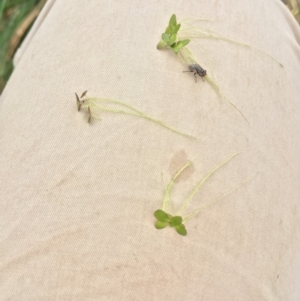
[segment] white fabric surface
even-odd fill
[[[0,115],[0,300],[123,300],[286,301],[300,301],[300,214],[299,210],[300,188],[300,107],[299,103],[300,87],[300,34],[299,27],[282,3],[278,0],[170,1],[98,1],[58,0],[47,5],[50,10],[38,20],[38,26],[19,55],[17,66],[1,98]],[[190,17],[211,18],[216,21],[199,22],[199,26],[215,30],[228,37],[251,45],[269,53],[283,64],[283,69],[271,59],[253,50],[222,41],[202,40],[189,46],[202,66],[213,72],[223,92],[249,120],[250,126],[227,104],[218,97],[207,82],[195,82],[192,74],[182,73],[185,68],[168,51],[157,51],[156,45],[172,13],[176,13],[179,19]],[[259,172],[256,177],[214,206],[200,214],[186,224],[187,237],[180,236],[172,229],[155,230],[153,212],[160,208],[165,186],[176,170],[197,154],[193,167],[174,187],[172,199],[177,206],[204,174],[238,150],[242,153],[213,176],[197,194],[188,209],[199,208],[227,190]],[[87,89],[91,95],[122,100],[173,126],[199,137],[195,141],[179,136],[143,119],[108,113],[101,114],[102,120],[88,124],[85,115],[77,112],[74,92],[80,93]]]

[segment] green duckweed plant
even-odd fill
[[[208,75],[205,69],[200,66],[192,53],[186,46],[190,43],[190,39],[184,39],[180,40],[179,34],[180,34],[181,23],[177,23],[176,15],[174,13],[169,20],[169,24],[166,29],[164,33],[162,33],[161,39],[156,48],[160,50],[165,49],[171,49],[181,63],[187,66],[189,70],[182,72],[192,72],[194,75],[196,83],[197,81],[197,75],[201,77],[203,80],[205,79],[221,98],[229,103],[245,120],[249,123],[247,119],[239,109],[231,102],[226,98],[215,81],[210,77]]]
[[[282,67],[284,66],[276,59],[272,56],[266,52],[258,48],[245,43],[228,38],[222,35],[215,31],[208,30],[204,30],[198,27],[193,25],[193,20],[186,19],[180,23],[177,23],[177,19],[174,13],[169,20],[169,24],[165,31],[162,35],[162,40],[157,44],[157,49],[172,49],[175,54],[178,54],[181,49],[182,49],[193,40],[202,39],[214,39],[219,40],[237,45],[251,49],[259,52],[262,54],[267,56],[273,60]],[[214,20],[208,19],[203,19],[205,21],[212,21]],[[201,19],[195,19],[194,21],[201,20]]]
[[[189,220],[194,217],[200,212],[209,208],[214,205],[226,196],[231,193],[242,185],[251,180],[249,179],[231,189],[215,199],[209,204],[187,214],[183,215],[186,208],[190,203],[194,196],[205,183],[215,172],[228,163],[239,153],[235,153],[219,165],[215,167],[206,174],[198,183],[183,202],[178,211],[174,214],[169,213],[171,210],[173,213],[173,207],[171,203],[171,192],[176,180],[183,171],[192,165],[192,161],[188,161],[171,179],[166,188],[162,203],[162,207],[154,212],[154,215],[157,220],[155,224],[156,229],[163,229],[168,226],[175,229],[177,233],[184,236],[187,235],[187,231],[185,227],[185,223]]]
[[[86,111],[88,116],[88,123],[91,123],[92,119],[100,119],[100,114],[106,112],[129,115],[147,120],[171,131],[179,135],[189,138],[196,139],[194,136],[185,133],[175,128],[170,126],[163,122],[122,101],[104,98],[86,97],[87,91],[84,91],[80,97],[75,93],[78,112],[81,111]]]

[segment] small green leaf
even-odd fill
[[[175,229],[177,232],[179,234],[184,236],[187,235],[187,232],[184,225],[182,224],[181,224],[177,226],[176,225]]]
[[[171,218],[169,222],[170,227],[175,227],[181,224],[182,222],[182,217],[178,216],[175,216]]]
[[[173,14],[170,19],[169,22],[169,27],[176,26],[177,22],[176,20],[176,16],[177,15]]]
[[[176,34],[178,31],[181,25],[179,24],[175,26],[168,27],[168,33],[172,35],[172,34]]]
[[[162,40],[167,43],[169,43],[170,39],[170,35],[166,33],[163,33],[162,36]]]
[[[176,54],[179,52],[179,48],[176,46],[174,47],[172,47],[173,52]]]
[[[157,47],[157,49],[160,49],[158,50],[166,48],[166,45],[169,45],[167,43],[161,40],[158,44]]]
[[[170,220],[170,218],[168,214],[167,214],[162,210],[156,210],[154,213],[154,215],[158,220],[159,221],[168,223]]]
[[[172,34],[177,33],[180,27],[180,24],[177,24],[176,17],[176,16],[177,15],[173,14],[170,19],[168,27],[166,28],[165,33]]]
[[[172,34],[169,38],[169,44],[171,45],[175,43],[177,38],[177,34]]]
[[[170,34],[172,34],[172,31],[170,27],[168,26],[165,31],[165,33]]]
[[[159,221],[156,221],[155,225],[156,229],[161,229],[165,228],[168,224],[168,222],[162,222],[158,220]]]
[[[178,24],[172,28],[173,32],[176,33],[178,32],[181,26],[181,24]]]
[[[189,39],[185,39],[187,40],[180,41],[177,43],[177,47],[182,48],[187,45],[190,41]]]

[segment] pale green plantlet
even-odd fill
[[[234,187],[220,196],[215,199],[208,205],[200,208],[182,217],[183,212],[198,191],[213,174],[222,167],[231,161],[239,152],[232,155],[219,165],[214,168],[207,173],[199,182],[184,201],[179,209],[174,216],[166,212],[171,208],[171,201],[170,194],[176,179],[185,169],[192,165],[192,160],[188,161],[171,179],[165,191],[162,204],[162,209],[155,210],[154,215],[157,220],[154,226],[158,229],[162,229],[168,226],[175,228],[176,232],[181,235],[185,236],[187,233],[185,226],[186,222],[195,216],[200,212],[214,205],[226,196],[231,193],[242,185],[246,183],[253,178],[249,179]]]
[[[162,229],[168,226],[168,225],[176,230],[178,234],[185,236],[187,233],[185,226],[182,222],[182,217],[178,216],[173,216],[164,212],[164,211],[159,209],[154,212],[154,215],[157,219],[155,226],[157,229]]]
[[[151,116],[128,104],[122,101],[104,98],[93,98],[95,97],[90,98],[86,97],[87,91],[84,91],[80,97],[75,93],[78,112],[79,111],[84,108],[88,113],[88,122],[90,123],[93,118],[100,119],[99,115],[103,112],[107,112],[114,113],[129,115],[145,119],[149,121],[167,129],[179,135],[192,139],[196,139],[196,137],[190,135],[170,126],[163,122]]]

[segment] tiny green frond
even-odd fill
[[[173,14],[170,19],[169,22],[169,27],[176,26],[177,24],[176,16],[177,15]]]
[[[173,31],[175,33],[177,33],[179,30],[181,26],[181,24],[176,24],[178,25],[174,26]]]
[[[170,220],[170,219],[169,215],[162,210],[158,209],[160,210],[156,210],[154,213],[154,215],[159,221],[163,222],[167,222],[167,224]]]
[[[181,224],[182,222],[182,217],[178,216],[175,216],[171,218],[169,222],[170,227],[175,227]]]
[[[177,24],[176,18],[177,17],[173,14],[171,18],[170,19],[169,24],[165,31],[165,33],[169,34],[171,34],[169,35],[174,34],[178,32],[181,26],[181,24]]]
[[[176,46],[174,47],[172,47],[172,49],[175,54],[177,54],[180,48]]]
[[[161,40],[157,45],[157,49],[159,50],[167,48],[166,45],[167,47],[167,43],[165,41]]]
[[[188,40],[184,40],[182,41],[178,41],[178,42],[173,44],[171,48],[172,48],[172,49],[175,54],[179,54],[177,53],[191,41]]]
[[[169,44],[172,45],[176,42],[177,36],[177,34],[172,34],[169,39]]]
[[[156,229],[162,229],[168,226],[168,222],[162,222],[158,220],[157,220],[155,224]]]
[[[187,234],[186,228],[185,228],[184,224],[181,224],[177,226],[176,225],[175,229],[177,233],[183,236],[186,236]]]
[[[171,34],[173,33],[171,28],[168,26],[165,31],[165,33],[170,35]]]
[[[178,47],[181,48],[182,48],[188,44],[189,44],[190,40],[186,39],[186,40],[179,41],[177,44]]]
[[[175,228],[176,231],[181,235],[186,235],[187,231],[186,233],[185,227],[182,223],[182,217],[178,216],[172,217],[172,215],[168,214],[161,210],[156,210],[154,213],[154,215],[157,219],[155,226],[156,229],[162,229],[167,227],[168,226]]]
[[[170,41],[170,35],[166,33],[163,33],[162,36],[162,40],[167,43],[171,42]]]

